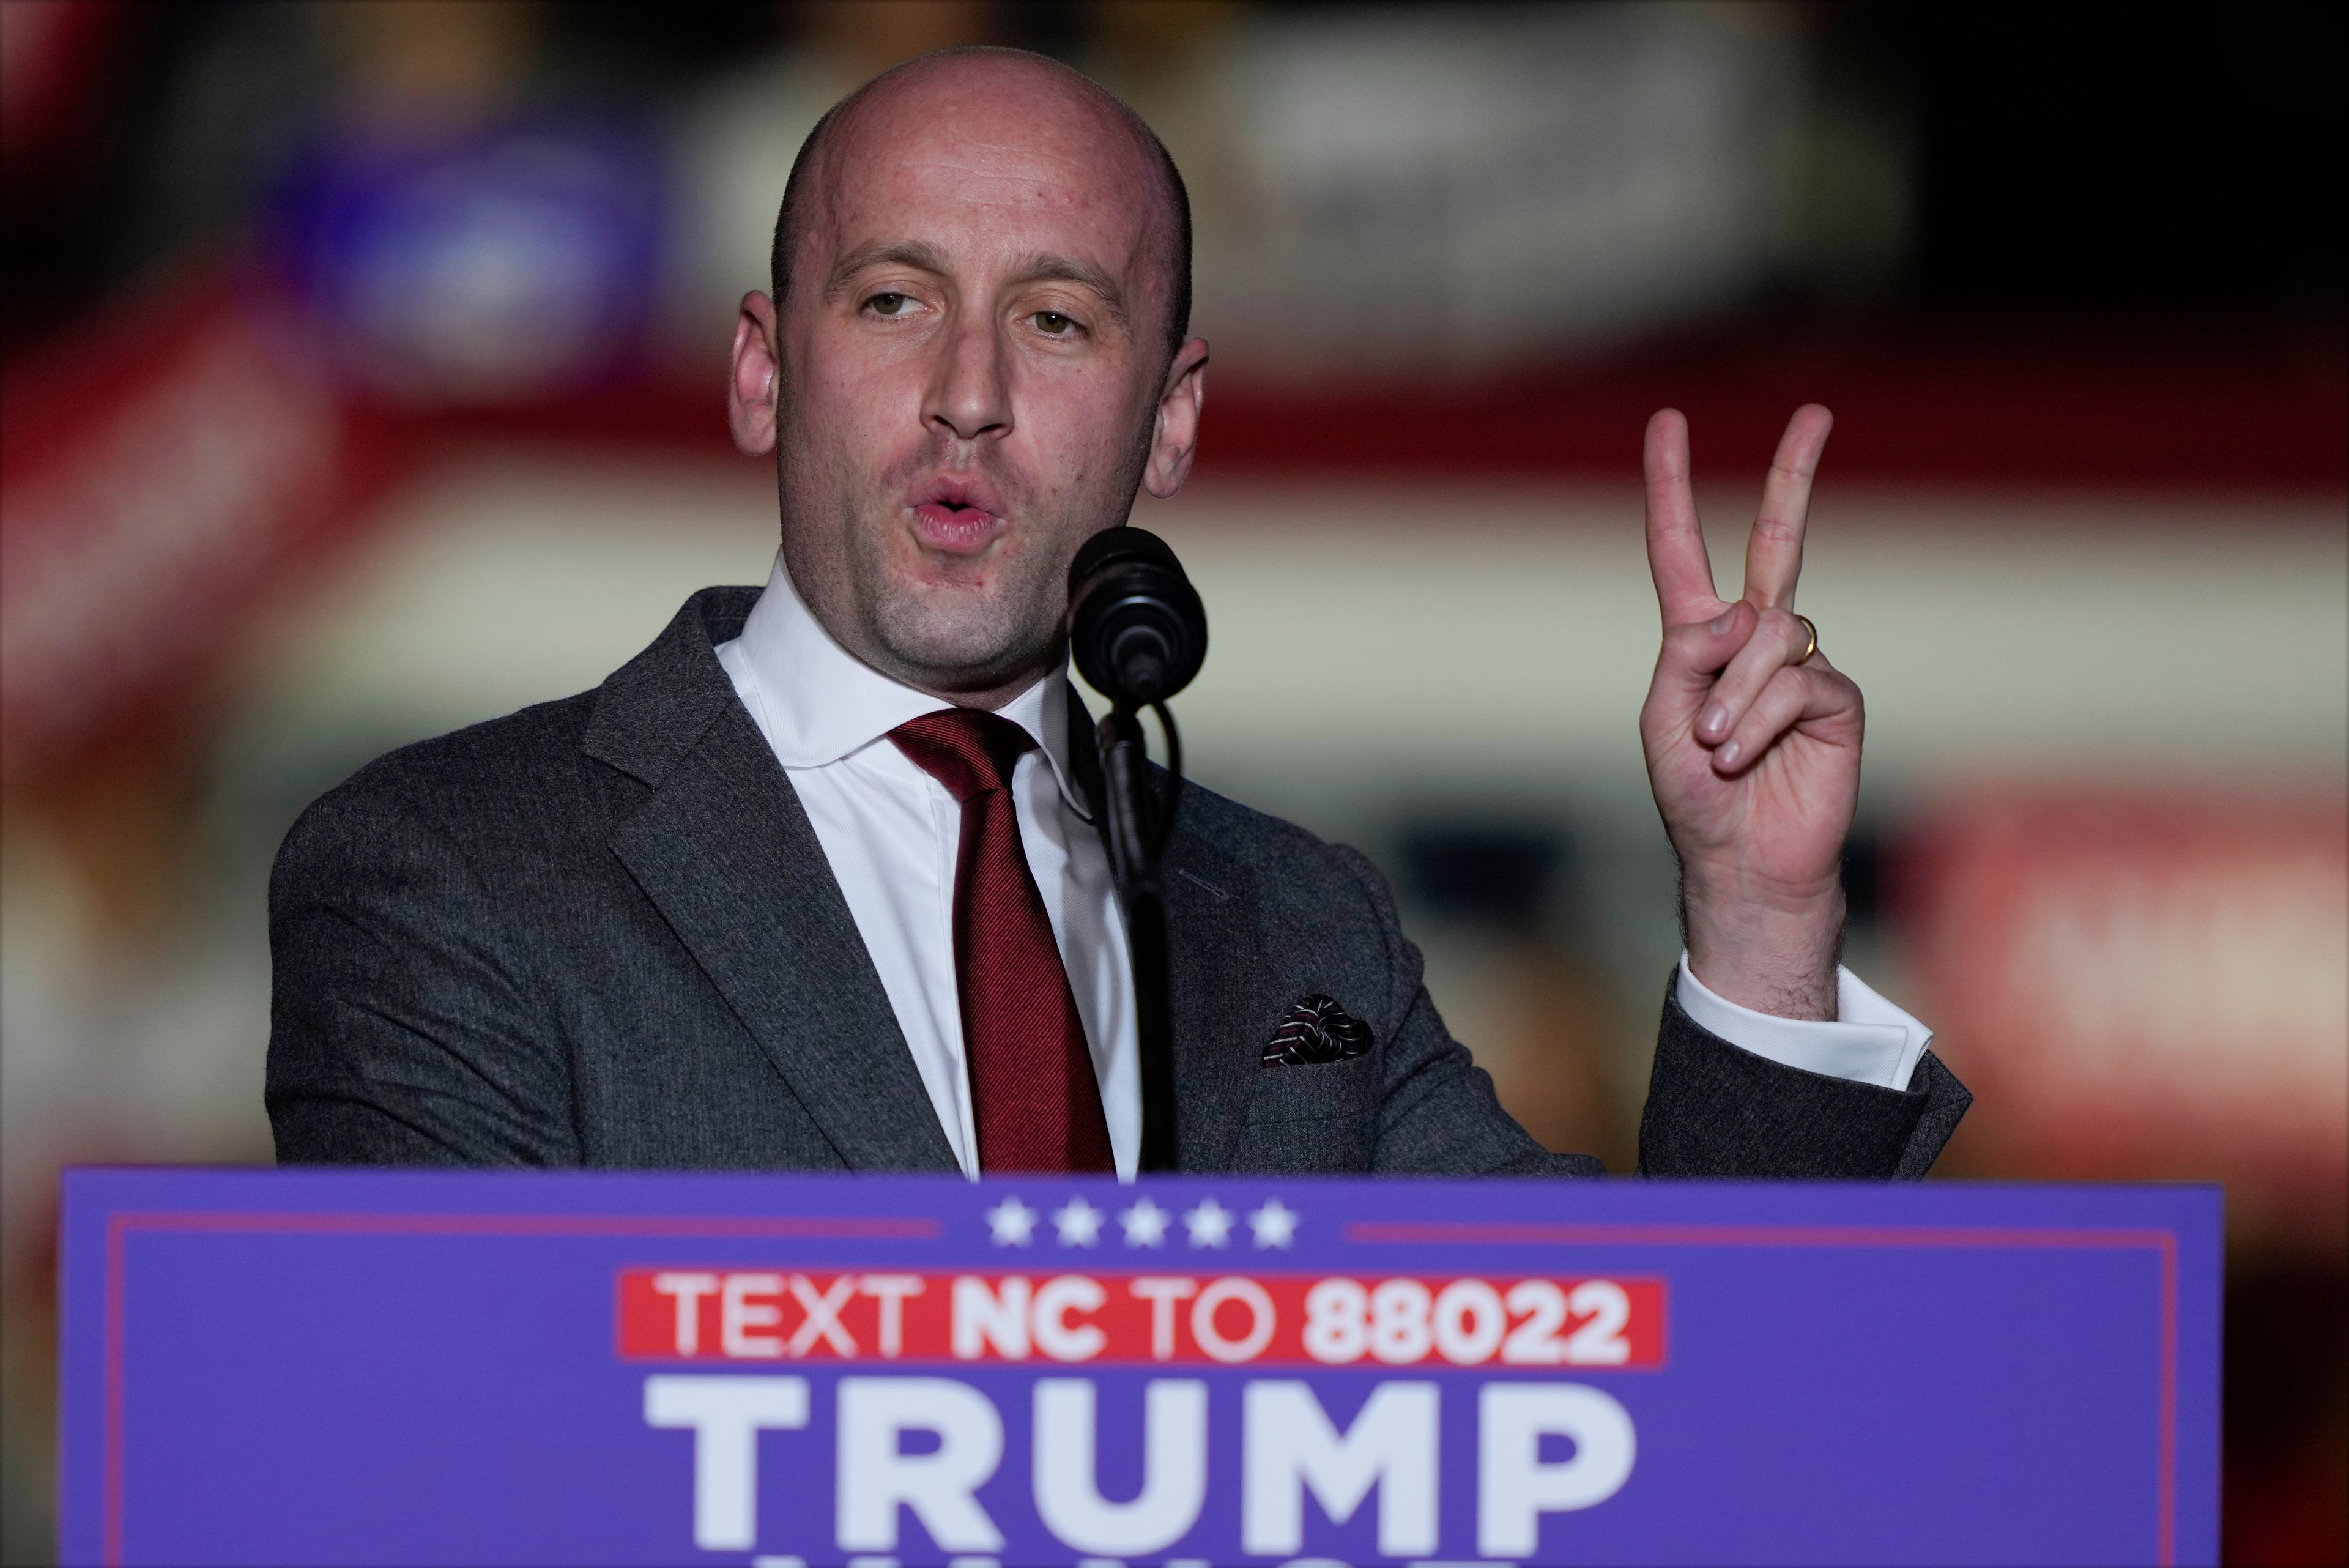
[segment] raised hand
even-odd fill
[[[1682,871],[1683,908],[1692,971],[1708,989],[1754,1010],[1805,1020],[1836,1017],[1836,958],[1844,914],[1839,863],[1856,805],[1865,712],[1859,688],[1811,649],[1812,636],[1794,611],[1812,482],[1833,418],[1815,403],[1797,410],[1780,441],[1748,543],[1744,598],[1733,604],[1717,597],[1692,493],[1688,422],[1678,410],[1662,410],[1648,423],[1645,450],[1647,550],[1664,623],[1662,647],[1640,723],[1651,788]]]

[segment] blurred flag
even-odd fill
[[[166,291],[114,307],[7,377],[0,433],[0,763],[12,782],[159,701],[182,695],[253,605],[314,544],[354,516],[384,479],[389,452],[381,432],[346,402],[305,324],[265,291],[217,267],[181,263]]]

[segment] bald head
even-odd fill
[[[942,50],[892,67],[828,110],[802,144],[787,180],[771,248],[771,286],[777,306],[785,306],[794,274],[806,270],[805,244],[813,223],[837,210],[840,181],[856,179],[877,150],[885,160],[890,151],[860,144],[859,131],[881,131],[933,116],[964,118],[957,110],[978,107],[1031,116],[1038,131],[1089,142],[1091,171],[1102,183],[1092,198],[1111,201],[1143,198],[1143,218],[1154,247],[1167,357],[1172,358],[1188,336],[1192,287],[1192,226],[1187,191],[1174,161],[1154,132],[1130,108],[1091,78],[1045,56],[1017,49],[975,46]]]
[[[1203,401],[1207,345],[1188,336],[1188,204],[1165,152],[1130,110],[1085,78],[1042,57],[1009,50],[961,50],[926,57],[885,74],[835,109],[809,138],[791,177],[774,244],[774,296],[746,295],[737,324],[729,415],[740,451],[776,455],[783,559],[799,596],[842,647],[890,678],[968,705],[998,706],[1055,668],[1070,562],[1087,536],[1124,521],[1140,490],[1171,497],[1189,472]]]

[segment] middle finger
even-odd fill
[[[1774,457],[1757,517],[1749,537],[1743,597],[1763,608],[1792,607],[1800,573],[1812,481],[1834,420],[1826,408],[1806,403],[1793,415]]]

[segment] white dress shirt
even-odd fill
[[[715,649],[730,682],[789,776],[862,935],[950,1147],[967,1176],[979,1174],[955,961],[952,913],[962,808],[955,797],[885,738],[896,725],[950,705],[885,677],[841,648],[798,597],[780,557],[740,637]],[[1058,666],[999,711],[1039,742],[1017,765],[1011,785],[1024,848],[1066,968],[1094,1066],[1118,1176],[1132,1180],[1138,1164],[1141,1120],[1138,1053],[1126,933],[1105,849],[1071,779],[1065,670]],[[1931,1035],[1917,1021],[1839,969],[1840,1023],[1795,1022],[1753,1012],[1715,995],[1694,978],[1682,956],[1678,998],[1693,1021],[1729,1042],[1785,1064],[1885,1087],[1903,1087]]]

